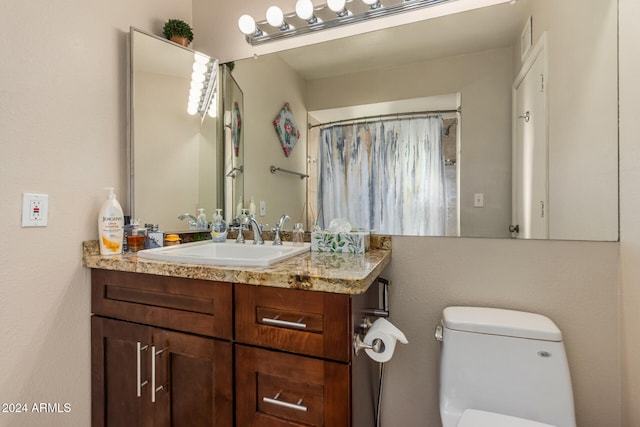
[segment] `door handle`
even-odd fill
[[[141,388],[149,383],[146,379],[143,383],[141,380],[141,352],[148,350],[148,345],[142,346],[140,341],[138,341],[136,347],[136,383],[137,397],[141,397]]]
[[[156,386],[157,382],[156,377],[156,360],[157,356],[162,354],[167,348],[159,349],[161,350],[156,350],[156,346],[154,344],[151,348],[151,358],[152,356],[151,362],[152,366],[151,381],[151,402],[154,403],[156,402],[156,393],[164,389],[165,387],[164,385]]]

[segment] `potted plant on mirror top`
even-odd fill
[[[178,44],[182,45],[186,47],[192,42],[193,38],[193,33],[192,29],[189,24],[181,20],[177,19],[170,19],[166,21],[163,27],[163,35],[168,39]]]

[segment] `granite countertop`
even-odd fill
[[[112,270],[217,281],[309,290],[345,294],[362,294],[374,282],[391,260],[391,236],[371,235],[371,250],[363,254],[329,253],[310,252],[290,258],[267,267],[215,266],[196,264],[173,263],[140,259],[134,254],[100,256],[98,241],[83,241],[83,265],[88,268]]]

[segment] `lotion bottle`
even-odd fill
[[[124,216],[121,206],[117,200],[113,188],[106,188],[109,192],[108,198],[103,203],[101,207],[98,219],[98,228],[100,252],[101,255],[115,255],[122,254],[122,248],[124,229]]]

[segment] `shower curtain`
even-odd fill
[[[444,158],[442,150],[442,117],[438,116],[384,120],[378,122],[330,126],[321,130],[318,158],[319,165],[318,192],[319,225],[325,229],[333,218],[345,218],[358,227],[384,234],[445,236],[446,228],[446,205],[444,171]]]

